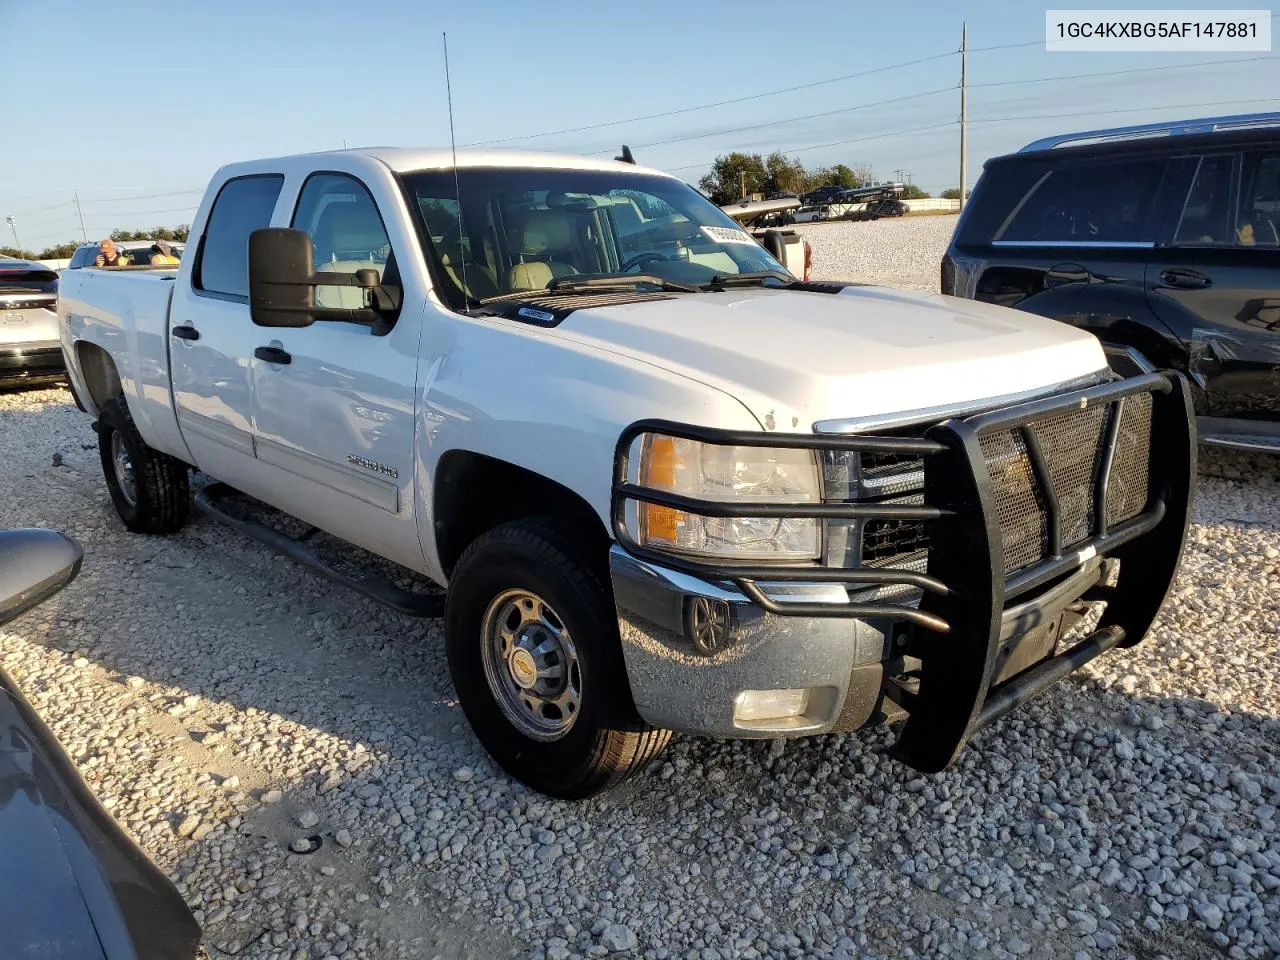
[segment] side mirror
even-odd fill
[[[80,569],[83,553],[79,545],[61,533],[44,529],[16,529],[0,532],[0,625],[5,624],[38,605],[58,592],[75,578]]]
[[[259,326],[293,328],[309,326],[317,320],[337,320],[373,324],[379,320],[379,311],[370,307],[352,309],[315,306],[315,286],[352,286],[376,292],[379,288],[377,271],[359,270],[352,274],[314,272],[314,252],[310,236],[305,232],[288,228],[264,228],[252,232],[249,237],[248,268],[250,312],[253,322]]]

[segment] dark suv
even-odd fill
[[[942,292],[1018,308],[1086,328],[1108,343],[1134,348],[1154,365],[1182,370],[1192,379],[1202,443],[1280,452],[1280,114],[1259,114],[1086,132],[1035,141],[1017,153],[989,160],[958,224],[942,266]]]

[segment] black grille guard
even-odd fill
[[[637,421],[624,431],[616,448],[612,509],[613,533],[619,545],[637,557],[711,581],[735,584],[755,604],[774,615],[893,619],[913,625],[922,663],[918,686],[894,752],[917,770],[938,771],[950,766],[975,731],[1107,649],[1139,643],[1153,622],[1176,574],[1189,521],[1196,466],[1194,415],[1188,383],[1180,374],[1163,370],[935,424],[920,438],[711,430],[660,420]],[[630,449],[636,437],[647,432],[715,444],[903,454],[920,457],[924,464],[924,505],[841,502],[797,504],[724,503],[675,495],[631,482]],[[888,568],[714,563],[640,545],[627,531],[626,510],[629,501],[647,502],[712,517],[927,520],[931,525],[927,573]],[[1032,422],[1100,404],[1113,406],[1095,481],[1095,506],[1090,539],[1063,552],[1060,511],[1049,473],[1031,452],[1038,483],[1043,484],[1051,554],[1041,562],[1006,576],[1003,569],[1001,536],[990,478],[979,440],[989,432],[1018,430],[1035,447]],[[1115,584],[1093,588],[1089,598],[1108,601],[1096,630],[1073,647],[992,688],[1005,604],[1072,572],[1097,555],[1122,560]],[[1107,526],[1107,490],[1124,398],[1143,393],[1152,394],[1151,454],[1146,507],[1131,519]],[[778,602],[764,594],[760,582],[838,583],[852,587],[906,585],[923,591],[919,604]]]

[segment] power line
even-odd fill
[[[890,104],[905,102],[954,91],[955,87],[946,87],[929,91],[806,115],[786,118],[739,127],[723,129],[652,142],[635,144],[634,149],[665,145],[716,136],[764,128],[852,112]],[[602,153],[611,151],[596,151]]]
[[[901,130],[883,132],[865,136],[843,140],[797,148],[782,148],[791,153],[801,153],[813,150],[899,136],[946,128],[955,126],[956,121],[947,121],[941,123]],[[670,172],[706,167],[711,161],[704,162],[675,167],[665,168]]]
[[[956,55],[956,50],[892,64],[859,72],[716,102],[697,105],[636,117],[590,124],[572,128],[567,128],[487,141],[468,143],[463,146],[489,146],[531,139],[575,133],[662,118],[756,100],[873,75],[934,61]]]
[[[102,198],[82,198],[83,203],[114,203],[192,195],[203,195],[205,188],[195,189],[153,194],[122,197]]]
[[[969,84],[970,89],[981,87],[991,87],[1074,80],[1126,75],[1136,73],[1182,69],[1187,69],[1224,64],[1245,63],[1280,59],[1278,56],[1263,56],[1259,57],[1226,59],[1185,64],[1160,65],[1149,67],[1142,67],[1092,73],[1000,81],[992,81],[983,83]]]
[[[1280,97],[1271,98],[1241,99],[1186,104],[1150,105],[1141,107],[1054,114],[1047,114],[971,119],[971,123],[1007,122],[1021,120],[1061,119],[1085,116],[1131,113],[1158,110],[1225,106],[1237,104],[1255,104],[1280,102]]]

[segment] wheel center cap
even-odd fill
[[[516,648],[511,654],[509,663],[513,678],[520,687],[524,689],[532,688],[537,679],[537,667],[533,657],[528,651],[522,648]]]

